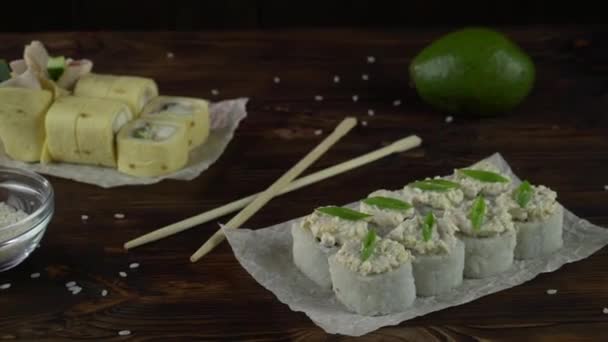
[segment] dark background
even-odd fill
[[[379,27],[386,28],[435,27],[466,25],[552,25],[601,24],[606,21],[605,10],[599,9],[600,2],[595,3],[583,1],[491,1],[477,2],[432,0],[418,1],[328,0],[324,1],[254,0],[221,0],[207,1],[185,0],[113,0],[93,1],[75,0],[53,1],[4,1],[0,29],[5,32],[100,30],[173,30],[229,29],[262,29],[308,27]]]

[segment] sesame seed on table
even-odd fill
[[[359,124],[306,171],[305,175],[366,153],[413,133],[424,139],[421,147],[391,156],[324,181],[275,198],[243,225],[247,228],[262,228],[307,214],[318,205],[351,203],[380,188],[395,189],[410,181],[433,175],[441,175],[500,151],[517,174],[557,190],[560,202],[579,216],[608,227],[608,153],[605,82],[608,66],[607,33],[593,28],[520,27],[503,30],[529,52],[537,64],[537,80],[532,94],[510,114],[486,119],[433,110],[420,99],[410,84],[407,66],[418,50],[448,30],[359,30],[341,29],[313,30],[185,32],[77,32],[1,34],[0,56],[10,60],[19,56],[24,45],[34,39],[42,41],[54,54],[93,59],[95,72],[139,75],[154,78],[163,94],[199,97],[214,101],[248,96],[247,115],[220,159],[193,181],[166,180],[157,184],[106,189],[49,176],[56,193],[56,211],[40,246],[22,265],[0,274],[0,337],[34,340],[76,338],[97,340],[127,338],[179,340],[227,339],[314,340],[327,339],[327,335],[301,312],[294,312],[258,283],[237,262],[229,245],[225,242],[196,264],[187,258],[232,215],[128,252],[122,248],[124,241],[265,189],[330,133],[345,116],[357,116]],[[608,328],[608,251],[604,248],[589,258],[543,274],[519,286],[370,333],[364,339],[388,338],[411,340],[516,340],[531,336],[539,340],[565,340],[576,337],[592,340]],[[588,44],[575,44],[583,38]]]

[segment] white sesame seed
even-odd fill
[[[89,218],[89,216],[85,214],[81,215],[81,220],[83,221],[87,221]]]
[[[174,57],[174,53],[172,52],[167,52],[166,57],[169,59],[173,59]]]
[[[106,295],[107,297],[108,291],[105,289],[101,291],[101,296],[105,297]]]
[[[41,274],[39,272],[34,272],[36,273],[32,273],[30,276],[30,278],[34,279],[39,278]]]
[[[369,109],[367,113],[368,113],[369,116],[373,116],[375,115],[375,111],[373,109]]]
[[[75,286],[68,289],[71,291],[72,295],[76,295],[82,291],[82,287],[78,286]]]
[[[447,123],[451,123],[453,120],[453,116],[448,116],[445,118],[445,122]]]
[[[212,89],[211,92],[212,95],[215,96],[219,95],[219,90],[217,89]]]
[[[138,263],[131,263],[129,266],[130,269],[135,269],[139,267],[141,265]]]
[[[373,56],[367,56],[367,63],[371,64],[375,63],[375,57]]]
[[[608,185],[604,185],[604,190],[607,191],[608,191]]]
[[[314,131],[314,134],[318,136],[322,134],[324,132],[322,131],[324,130],[318,129]]]
[[[608,314],[608,307],[604,307],[602,312],[604,313],[602,314]]]
[[[366,126],[368,125],[368,122],[364,120],[361,122],[361,125],[365,127]]]
[[[121,271],[120,273],[119,271],[119,276],[124,278],[127,277],[127,273],[123,271]]]
[[[0,290],[6,290],[10,288],[11,286],[11,284],[10,283],[7,283],[0,285]]]
[[[131,331],[129,330],[122,330],[118,332],[118,335],[121,336],[127,336],[131,334]]]
[[[68,288],[76,286],[77,283],[74,281],[70,281],[68,282],[64,285]]]
[[[125,218],[125,214],[121,213],[115,213],[114,216],[115,219],[123,219]]]
[[[319,101],[318,102],[323,100],[323,96],[319,95],[317,95],[314,97],[315,101]]]
[[[336,74],[333,78],[333,82],[335,83],[339,83],[340,81],[340,77],[337,75]]]
[[[280,83],[281,80],[280,79],[278,76],[275,76],[273,80],[275,84],[276,82],[276,84]]]
[[[545,292],[549,295],[553,295],[557,293],[557,289],[549,289]]]
[[[369,80],[369,75],[367,74],[362,74],[361,76],[362,80],[366,80],[365,81]]]
[[[356,94],[352,96],[352,98],[353,102],[357,102],[359,98],[358,95],[357,96]]]
[[[393,106],[400,106],[401,104],[401,100],[397,100],[393,101]]]

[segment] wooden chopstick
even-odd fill
[[[225,225],[229,229],[235,229],[239,227],[262,207],[282,190],[286,187],[307,168],[319,158],[340,139],[346,134],[355,126],[357,122],[356,118],[349,117],[344,119],[334,130],[334,131],[302,159],[277,180],[236,215]],[[196,262],[218,245],[226,238],[222,229],[220,229],[203,244],[190,258],[191,262]]]
[[[412,135],[396,141],[389,145],[355,158],[319,171],[293,181],[288,187],[282,190],[279,194],[284,194],[315,183],[367,164],[392,154],[405,151],[416,147],[421,144],[421,140],[417,135]],[[243,208],[261,194],[260,192],[232,202],[222,206],[172,224],[158,229],[126,242],[123,247],[126,249],[131,249],[168,237],[218,218]]]

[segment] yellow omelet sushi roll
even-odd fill
[[[201,145],[207,140],[210,130],[209,106],[207,101],[200,99],[184,97],[158,96],[151,100],[144,108],[141,115],[143,117],[157,118],[170,121],[174,121],[186,124],[187,128],[187,136],[189,148],[193,149]]]
[[[81,164],[98,165],[110,167],[116,167],[116,156],[115,135],[126,123],[132,119],[132,114],[128,106],[121,102],[112,100],[69,96],[63,96],[56,100],[50,108],[46,118],[46,128],[47,136],[46,147],[51,160]]]
[[[45,116],[53,98],[51,92],[44,90],[38,90],[19,88],[4,87],[0,89],[0,138],[3,142],[5,151],[9,157],[13,159],[28,162],[35,162],[40,160],[45,139],[45,127],[44,129]]]
[[[103,75],[90,73],[80,78],[75,87],[74,95],[82,97],[104,98],[122,101],[128,105],[135,116],[138,116],[143,108],[150,100],[158,95],[158,89],[157,85],[153,79],[133,76]]]
[[[150,118],[140,118],[123,127],[117,137],[118,161],[118,170],[129,175],[141,177],[154,177],[164,175],[179,170],[187,164],[189,151],[187,141],[186,125],[170,121]]]

